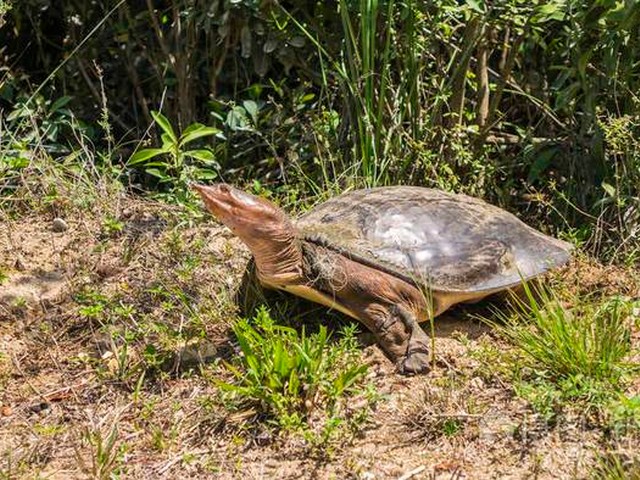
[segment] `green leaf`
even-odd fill
[[[485,8],[484,4],[476,0],[464,0],[468,7],[469,7],[473,10],[479,13],[485,13]]]
[[[177,138],[171,125],[167,118],[159,112],[151,111],[151,115],[156,123],[160,126],[163,131],[172,139],[174,143],[178,142]]]
[[[60,109],[66,105],[72,100],[72,96],[65,96],[58,98],[51,106],[49,110],[49,115],[50,115]]]
[[[140,150],[130,157],[128,164],[130,166],[136,165],[144,162],[149,159],[162,154],[168,153],[166,149],[158,148],[153,148],[151,149],[146,149]]]
[[[218,164],[215,161],[215,157],[212,151],[205,149],[200,149],[198,150],[192,150],[184,152],[184,155],[201,161],[207,164]]]
[[[527,181],[530,183],[540,180],[543,174],[551,164],[554,158],[558,152],[557,148],[551,147],[552,148],[545,149],[541,151],[537,154],[535,159],[530,168],[528,175]]]
[[[214,171],[200,169],[195,172],[194,177],[195,179],[200,180],[212,180],[218,177],[218,173]]]
[[[202,124],[197,122],[195,122],[190,125],[182,132],[181,139],[195,131],[197,131],[202,128],[206,126]]]
[[[161,161],[152,161],[148,162],[145,162],[144,165],[145,168],[154,167],[161,167],[166,169],[168,166],[167,162]]]
[[[617,192],[615,188],[611,185],[605,182],[602,182],[601,186],[608,195],[615,198],[617,196]]]
[[[162,148],[170,152],[175,146],[176,145],[174,141],[169,134],[165,133],[162,133],[161,136],[162,144]]]
[[[239,106],[235,106],[228,112],[227,117],[225,122],[229,128],[233,131],[241,130],[249,128],[249,122],[246,113],[247,113],[245,109]]]
[[[308,93],[304,95],[303,95],[301,99],[300,100],[301,103],[306,103],[311,101],[315,99],[316,95],[313,93]]]
[[[20,106],[10,113],[6,118],[7,121],[12,121],[18,118],[26,117],[33,114],[31,110],[27,106],[23,105],[20,105]]]
[[[156,168],[147,168],[149,169],[145,169],[145,172],[160,179],[164,181],[165,181],[171,178],[168,176],[163,172]]]
[[[300,393],[301,386],[299,377],[298,372],[294,369],[292,369],[289,376],[288,383],[288,389],[290,394],[293,395],[298,396]]]
[[[246,111],[250,116],[255,126],[257,123],[258,106],[255,101],[251,100],[246,100],[244,101],[243,102],[243,106]]]
[[[196,123],[189,126],[183,133],[180,138],[179,145],[182,146],[195,140],[203,137],[215,135],[221,132],[220,130],[214,127],[208,127],[198,123]]]
[[[592,56],[593,51],[591,50],[587,50],[580,55],[578,61],[578,71],[579,71],[581,75],[585,76],[587,67]]]
[[[24,157],[18,157],[14,158],[9,159],[9,167],[13,169],[21,169],[26,167],[30,164],[30,160]]]
[[[557,1],[543,3],[535,9],[535,12],[532,21],[535,23],[542,23],[553,20],[561,21],[565,18],[566,14],[563,8],[564,6],[563,4]]]
[[[362,377],[366,375],[368,369],[368,365],[357,365],[348,369],[347,371],[340,374],[337,381],[339,385],[340,390],[340,394],[351,387]]]

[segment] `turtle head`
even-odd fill
[[[209,211],[224,224],[248,246],[254,256],[260,277],[273,284],[287,283],[300,277],[302,270],[302,252],[295,228],[287,214],[281,209],[269,201],[242,191],[226,184],[217,184],[209,186],[194,185],[193,189],[199,193]]]

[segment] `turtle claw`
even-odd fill
[[[430,368],[431,357],[429,353],[429,338],[409,310],[393,304],[389,309],[386,321],[374,326],[373,331],[378,333],[378,341],[389,357],[395,360],[398,372],[402,374],[419,374],[427,372]]]
[[[408,375],[426,373],[430,368],[431,359],[428,351],[421,349],[406,353],[406,356],[401,361],[399,365],[399,373]]]

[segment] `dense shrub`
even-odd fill
[[[528,2],[522,0],[417,2],[342,0],[337,2],[230,0],[99,1],[53,0],[0,1],[0,56],[0,108],[14,133],[22,116],[10,114],[26,101],[52,106],[57,98],[70,99],[67,107],[98,143],[105,140],[96,124],[108,122],[118,143],[116,158],[124,162],[135,148],[125,141],[144,139],[154,110],[161,111],[180,132],[196,121],[221,129],[222,134],[208,140],[225,178],[259,179],[268,184],[292,184],[307,192],[325,191],[337,186],[406,183],[434,185],[480,195],[547,222],[546,213],[552,212],[553,223],[603,252],[624,252],[634,258],[638,228],[638,120],[640,4],[632,1],[566,0]],[[47,116],[46,109],[31,109],[32,115]],[[146,177],[136,179],[154,187]]]

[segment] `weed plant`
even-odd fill
[[[612,452],[607,454],[601,454],[597,460],[596,465],[591,469],[590,478],[594,480],[640,480],[640,462],[637,457],[628,457],[616,452]]]
[[[116,165],[110,151],[96,151],[90,135],[91,128],[79,121],[67,107],[70,97],[61,97],[56,100],[47,100],[37,96],[30,107],[22,105],[13,110],[4,118],[0,118],[0,215],[6,214],[13,215],[28,211],[48,211],[56,215],[62,215],[65,210],[95,210],[105,215],[113,215],[124,189],[122,184],[123,168]]]
[[[354,335],[356,329],[354,325],[343,328],[337,341],[331,341],[327,328],[322,325],[316,333],[308,334],[303,327],[301,334],[292,328],[275,324],[264,306],[258,312],[252,321],[241,320],[232,327],[240,350],[236,361],[226,366],[234,378],[234,383],[223,382],[218,384],[226,393],[226,401],[238,408],[254,408],[263,413],[268,422],[286,431],[310,430],[313,413],[324,409],[327,413],[323,429],[333,430],[347,420],[345,399],[360,391],[367,371],[366,365],[362,364]]]
[[[87,427],[84,429],[81,441],[81,445],[89,450],[89,458],[87,461],[85,453],[76,447],[75,455],[78,466],[83,473],[89,478],[97,480],[107,480],[113,478],[118,478],[123,472],[123,458],[127,447],[119,440],[118,418],[116,418],[107,433],[103,425],[96,425],[91,428]]]
[[[208,148],[186,149],[187,145],[199,139],[220,134],[220,130],[197,123],[193,123],[178,136],[168,119],[160,113],[152,111],[151,114],[155,122],[161,129],[162,146],[158,148],[147,148],[137,151],[129,160],[128,164],[131,168],[137,165],[143,166],[146,173],[157,178],[161,185],[169,185],[169,194],[163,196],[167,200],[175,199],[185,201],[189,195],[188,183],[192,181],[207,181],[217,178],[220,165],[216,162],[214,153]]]

